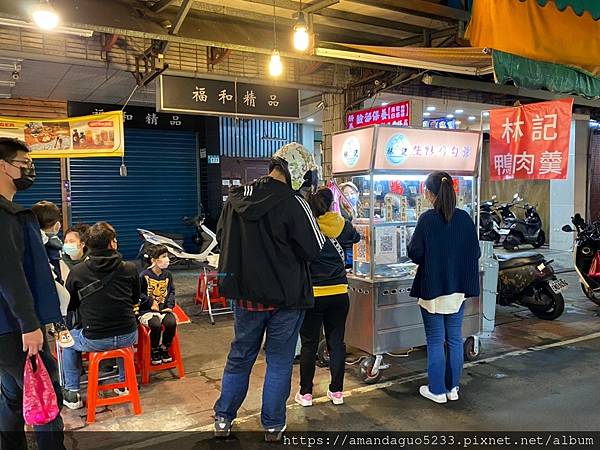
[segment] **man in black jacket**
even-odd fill
[[[233,189],[223,210],[217,229],[217,236],[221,250],[219,265],[221,295],[235,300],[235,335],[224,372],[220,397],[215,406],[215,436],[229,436],[232,423],[247,393],[250,374],[266,332],[265,345],[267,368],[264,386],[261,422],[266,431],[266,440],[280,440],[286,425],[286,401],[290,393],[292,367],[296,345],[305,310],[314,306],[308,261],[317,259],[325,242],[307,203],[298,194],[299,188],[317,183],[316,168],[312,154],[299,144],[291,143],[281,148],[272,158],[269,175],[248,185]]]
[[[67,278],[66,287],[71,296],[72,307],[78,311],[80,328],[70,330],[75,345],[63,350],[65,383],[64,404],[71,409],[77,409],[84,406],[80,395],[81,352],[90,352],[103,351],[133,346],[137,340],[137,324],[133,308],[138,305],[140,296],[140,287],[137,269],[133,263],[125,262],[117,251],[116,231],[109,223],[99,222],[91,227],[87,235],[86,244],[90,254],[85,261],[72,268]],[[123,361],[118,358],[120,381],[124,381]],[[116,389],[116,394],[127,394],[126,390]]]
[[[43,326],[61,319],[58,296],[42,240],[38,222],[32,211],[21,207],[12,201],[17,190],[24,190],[31,186],[35,179],[35,169],[26,144],[14,139],[0,138],[0,359],[0,448],[8,450],[26,450],[28,446],[24,430],[23,407],[23,371],[26,357],[40,353],[43,362],[54,384],[59,403],[61,395],[56,366],[44,338]],[[43,426],[35,426],[37,445],[40,450],[64,450],[63,422],[60,416]]]

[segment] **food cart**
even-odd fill
[[[390,366],[383,361],[384,355],[425,345],[425,333],[417,300],[409,296],[416,268],[407,255],[407,245],[420,215],[430,207],[423,195],[424,182],[428,174],[435,171],[447,171],[453,176],[458,202],[457,206],[475,215],[479,178],[479,132],[408,128],[391,126],[371,126],[337,133],[333,137],[332,172],[336,183],[351,181],[358,189],[359,198],[355,207],[353,223],[363,239],[353,247],[353,269],[349,277],[350,310],[347,321],[346,344],[369,354],[360,364],[361,376],[366,383],[378,382],[383,370]],[[466,359],[473,360],[479,356],[479,341],[477,337],[481,327],[481,303],[479,298],[467,299],[463,329]]]

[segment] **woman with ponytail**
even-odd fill
[[[463,366],[463,353],[462,326],[464,311],[464,301],[468,298],[478,296],[480,291],[479,278],[479,265],[480,249],[475,225],[469,215],[464,211],[456,208],[456,196],[452,177],[447,172],[437,172],[429,175],[425,183],[425,196],[432,204],[434,208],[421,215],[408,246],[408,255],[418,268],[410,295],[419,299],[427,339],[428,371],[429,384],[420,388],[421,395],[437,403],[445,403],[449,400],[458,400],[459,384]],[[443,349],[446,342],[447,352]]]

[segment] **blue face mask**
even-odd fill
[[[69,257],[73,258],[78,257],[80,252],[80,248],[78,244],[74,243],[67,243],[63,245],[63,250]]]

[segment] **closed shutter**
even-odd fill
[[[60,159],[35,159],[36,173],[36,179],[34,185],[25,191],[17,192],[14,199],[16,203],[28,208],[39,201],[44,200],[53,202],[60,208],[62,203],[61,184],[60,163]]]
[[[126,259],[136,258],[141,242],[136,230],[140,228],[171,233],[185,234],[190,240],[194,230],[181,223],[183,216],[195,216],[198,212],[197,148],[195,132],[125,129],[125,141],[126,161],[128,176],[122,178],[119,173],[120,158],[99,158],[71,159],[72,223],[93,223],[99,221],[110,222],[117,230],[119,249]]]

